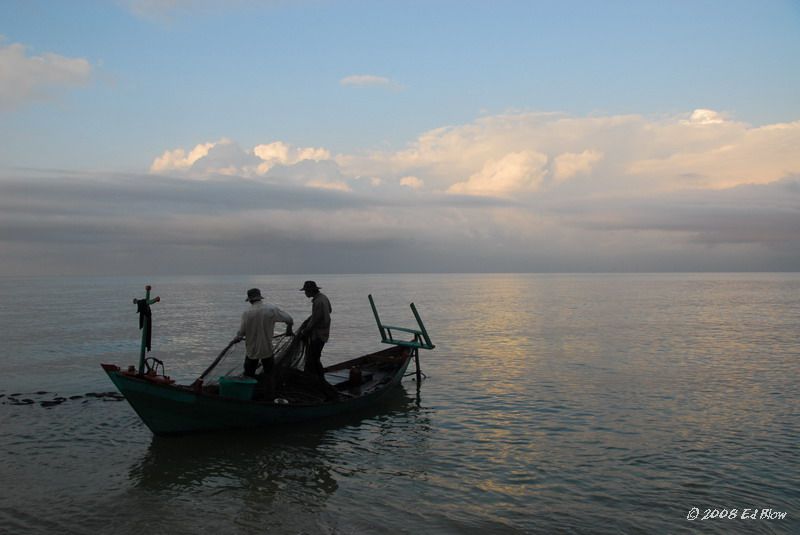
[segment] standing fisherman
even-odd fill
[[[315,376],[320,380],[328,398],[334,398],[337,392],[325,381],[324,372],[321,362],[321,355],[323,347],[329,339],[332,307],[326,295],[321,292],[315,281],[306,281],[300,290],[305,292],[306,297],[312,298],[312,314],[301,326],[298,336],[307,339],[306,362],[305,370]]]
[[[274,365],[274,352],[272,344],[275,322],[282,322],[286,324],[286,334],[292,336],[293,318],[275,305],[263,302],[263,298],[258,288],[254,288],[247,291],[247,300],[251,305],[242,315],[240,327],[232,343],[237,343],[245,339],[246,355],[244,365],[244,376],[254,377],[260,360],[266,378],[268,382],[268,389],[272,390],[273,377],[271,372]]]

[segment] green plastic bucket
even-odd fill
[[[223,376],[219,378],[220,396],[244,400],[248,400],[252,399],[254,390],[257,383],[255,379],[247,377],[235,376]]]

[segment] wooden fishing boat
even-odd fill
[[[260,395],[260,388],[253,388],[252,393],[231,395],[217,385],[203,385],[202,377],[190,385],[180,385],[164,374],[163,363],[159,374],[158,366],[148,365],[144,356],[148,322],[142,322],[143,338],[139,369],[130,366],[126,370],[111,364],[100,364],[110,379],[153,433],[157,435],[164,435],[238,428],[259,428],[322,419],[360,410],[375,404],[401,383],[411,360],[415,360],[418,385],[420,380],[419,349],[434,349],[413,302],[410,306],[418,323],[419,329],[408,329],[383,325],[380,320],[371,294],[369,298],[381,336],[381,341],[394,347],[356,358],[325,368],[325,379],[337,394],[328,399],[305,395],[294,396],[280,393],[278,397]],[[411,340],[401,340],[394,337],[396,331],[412,335]],[[150,304],[158,301],[150,299],[148,285],[146,301]]]

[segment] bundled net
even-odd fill
[[[275,364],[272,372],[279,376],[285,376],[294,372],[305,373],[305,342],[298,337],[282,335],[278,335],[273,338],[273,344]],[[241,343],[229,347],[202,375],[206,385],[218,384],[220,377],[241,375],[243,371],[243,364],[245,356],[245,344]],[[256,374],[264,373],[260,363]]]
[[[263,386],[269,383],[272,391],[269,395],[293,401],[316,401],[330,396],[331,386],[306,369],[307,340],[296,336],[278,335],[273,338],[274,354],[274,365],[269,374],[271,377],[269,381],[260,363],[255,376]],[[225,376],[237,376],[242,374],[245,355],[244,343],[240,343],[231,347],[211,366],[202,375],[206,385],[213,388],[218,386],[220,377]]]
[[[339,395],[335,388],[326,382],[324,378],[309,369],[307,358],[308,340],[295,336],[284,345],[275,348],[275,364],[273,370],[276,393],[287,400],[298,401],[316,401],[334,399]]]
[[[274,348],[275,359],[274,372],[278,377],[296,372],[305,372],[306,368],[306,345],[305,340],[297,336],[286,336],[284,335]]]

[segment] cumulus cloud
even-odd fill
[[[245,149],[228,140],[201,143],[190,149],[169,149],[153,161],[151,172],[201,178],[210,174],[277,179],[282,175],[310,186],[333,187],[341,190],[356,189],[368,181],[373,187],[388,188],[396,186],[461,195],[508,197],[552,194],[575,195],[654,194],[690,188],[723,189],[745,184],[766,184],[800,173],[800,121],[754,127],[726,118],[723,114],[705,109],[675,116],[651,118],[637,115],[573,117],[560,114],[532,113],[508,114],[481,118],[472,123],[432,130],[421,135],[405,148],[397,151],[334,155],[325,147],[299,147],[277,140]]]
[[[417,190],[422,188],[424,186],[424,182],[416,176],[409,175],[401,178],[399,183],[402,186]]]
[[[628,173],[646,180],[658,180],[682,186],[687,184],[708,188],[728,188],[749,183],[762,184],[769,183],[800,172],[800,121],[752,128],[739,123],[717,122],[690,123],[680,132],[689,138],[686,143],[674,150],[658,154],[653,151],[641,158],[632,160],[627,169]],[[692,138],[699,141],[695,144],[691,143]]]
[[[535,191],[539,189],[546,173],[547,155],[533,151],[521,151],[507,154],[498,159],[494,159],[487,161],[479,172],[472,175],[467,181],[454,184],[447,190],[452,193],[472,194],[481,195],[508,195],[518,192]]]
[[[225,175],[230,176],[246,174],[259,165],[261,161],[256,156],[245,151],[237,144],[231,140],[224,138],[216,142],[207,142],[199,144],[190,150],[186,150],[182,148],[167,150],[153,161],[150,168],[150,173],[181,175],[194,178],[205,179],[215,175]]]
[[[184,171],[192,168],[195,163],[202,158],[208,155],[209,152],[216,144],[209,142],[196,145],[193,149],[187,151],[181,148],[170,150],[166,150],[161,156],[156,158],[151,166],[150,171],[154,173],[163,173],[173,171]]]
[[[376,152],[364,155],[337,155],[336,160],[348,174],[389,177],[418,176],[428,188],[462,194],[507,196],[522,193],[543,193],[556,189],[584,194],[637,193],[668,191],[687,188],[728,188],[751,183],[766,184],[800,172],[800,121],[753,127],[710,110],[696,110],[685,114],[654,118],[637,115],[577,117],[550,113],[522,113],[485,117],[468,124],[436,129],[422,134],[405,149],[393,152]]]
[[[600,161],[603,157],[603,153],[596,150],[588,149],[580,153],[563,153],[554,158],[553,165],[553,178],[558,182],[565,181],[579,174],[587,174],[591,172],[593,165]]]
[[[325,173],[317,169],[309,175],[309,166],[301,165],[293,172],[286,172],[287,168],[308,162],[323,162],[331,160],[331,154],[327,149],[314,147],[295,147],[281,141],[257,145],[249,150],[245,150],[232,140],[224,138],[218,141],[201,143],[190,149],[169,149],[154,160],[150,167],[150,172],[154,174],[162,174],[199,179],[206,179],[215,175],[220,175],[259,178],[274,176],[274,169],[284,170],[283,176],[290,176],[297,180],[305,180],[307,184],[319,187],[332,187],[338,189],[347,189],[347,185],[334,178],[338,172],[335,168]]]
[[[272,168],[264,177],[276,183],[289,183],[308,187],[342,191],[351,191],[351,187],[344,178],[335,162],[328,160],[315,161],[310,159],[306,159],[289,165],[280,165]]]
[[[19,43],[3,44],[0,35],[0,110],[11,110],[31,101],[40,100],[52,97],[65,88],[86,86],[91,79],[92,71],[90,63],[85,58],[71,58],[48,52],[40,55],[29,55],[25,46]]]
[[[253,154],[244,150],[236,143],[228,139],[224,139],[216,143],[208,150],[206,154],[195,161],[190,168],[193,175],[197,177],[206,177],[213,174],[232,176],[241,174],[241,170],[250,170],[259,164],[260,160]]]
[[[720,113],[713,110],[705,109],[696,109],[691,114],[691,115],[687,121],[681,121],[685,124],[705,125],[712,124],[720,124],[726,121],[722,113]]]
[[[324,251],[329,271],[423,270],[427,271],[680,270],[800,270],[800,121],[754,127],[706,109],[667,117],[648,117],[636,115],[579,117],[545,113],[505,114],[426,132],[400,150],[335,155],[325,147],[299,146],[273,140],[246,148],[226,139],[166,151],[154,160],[148,177],[77,178],[0,180],[0,250],[28,257],[23,271],[43,265],[37,254],[69,256],[77,267],[84,258],[104,258],[91,265],[111,265],[125,255],[131,258],[151,239],[155,257],[176,270],[208,265],[207,271],[229,272],[231,258],[241,259],[241,269],[299,271],[316,260],[308,251]]]
[[[257,170],[259,174],[263,174],[267,172],[276,165],[292,165],[304,161],[323,161],[332,159],[330,151],[324,148],[310,147],[293,147],[283,142],[278,141],[267,144],[256,145],[252,152],[264,162],[259,163]]]

